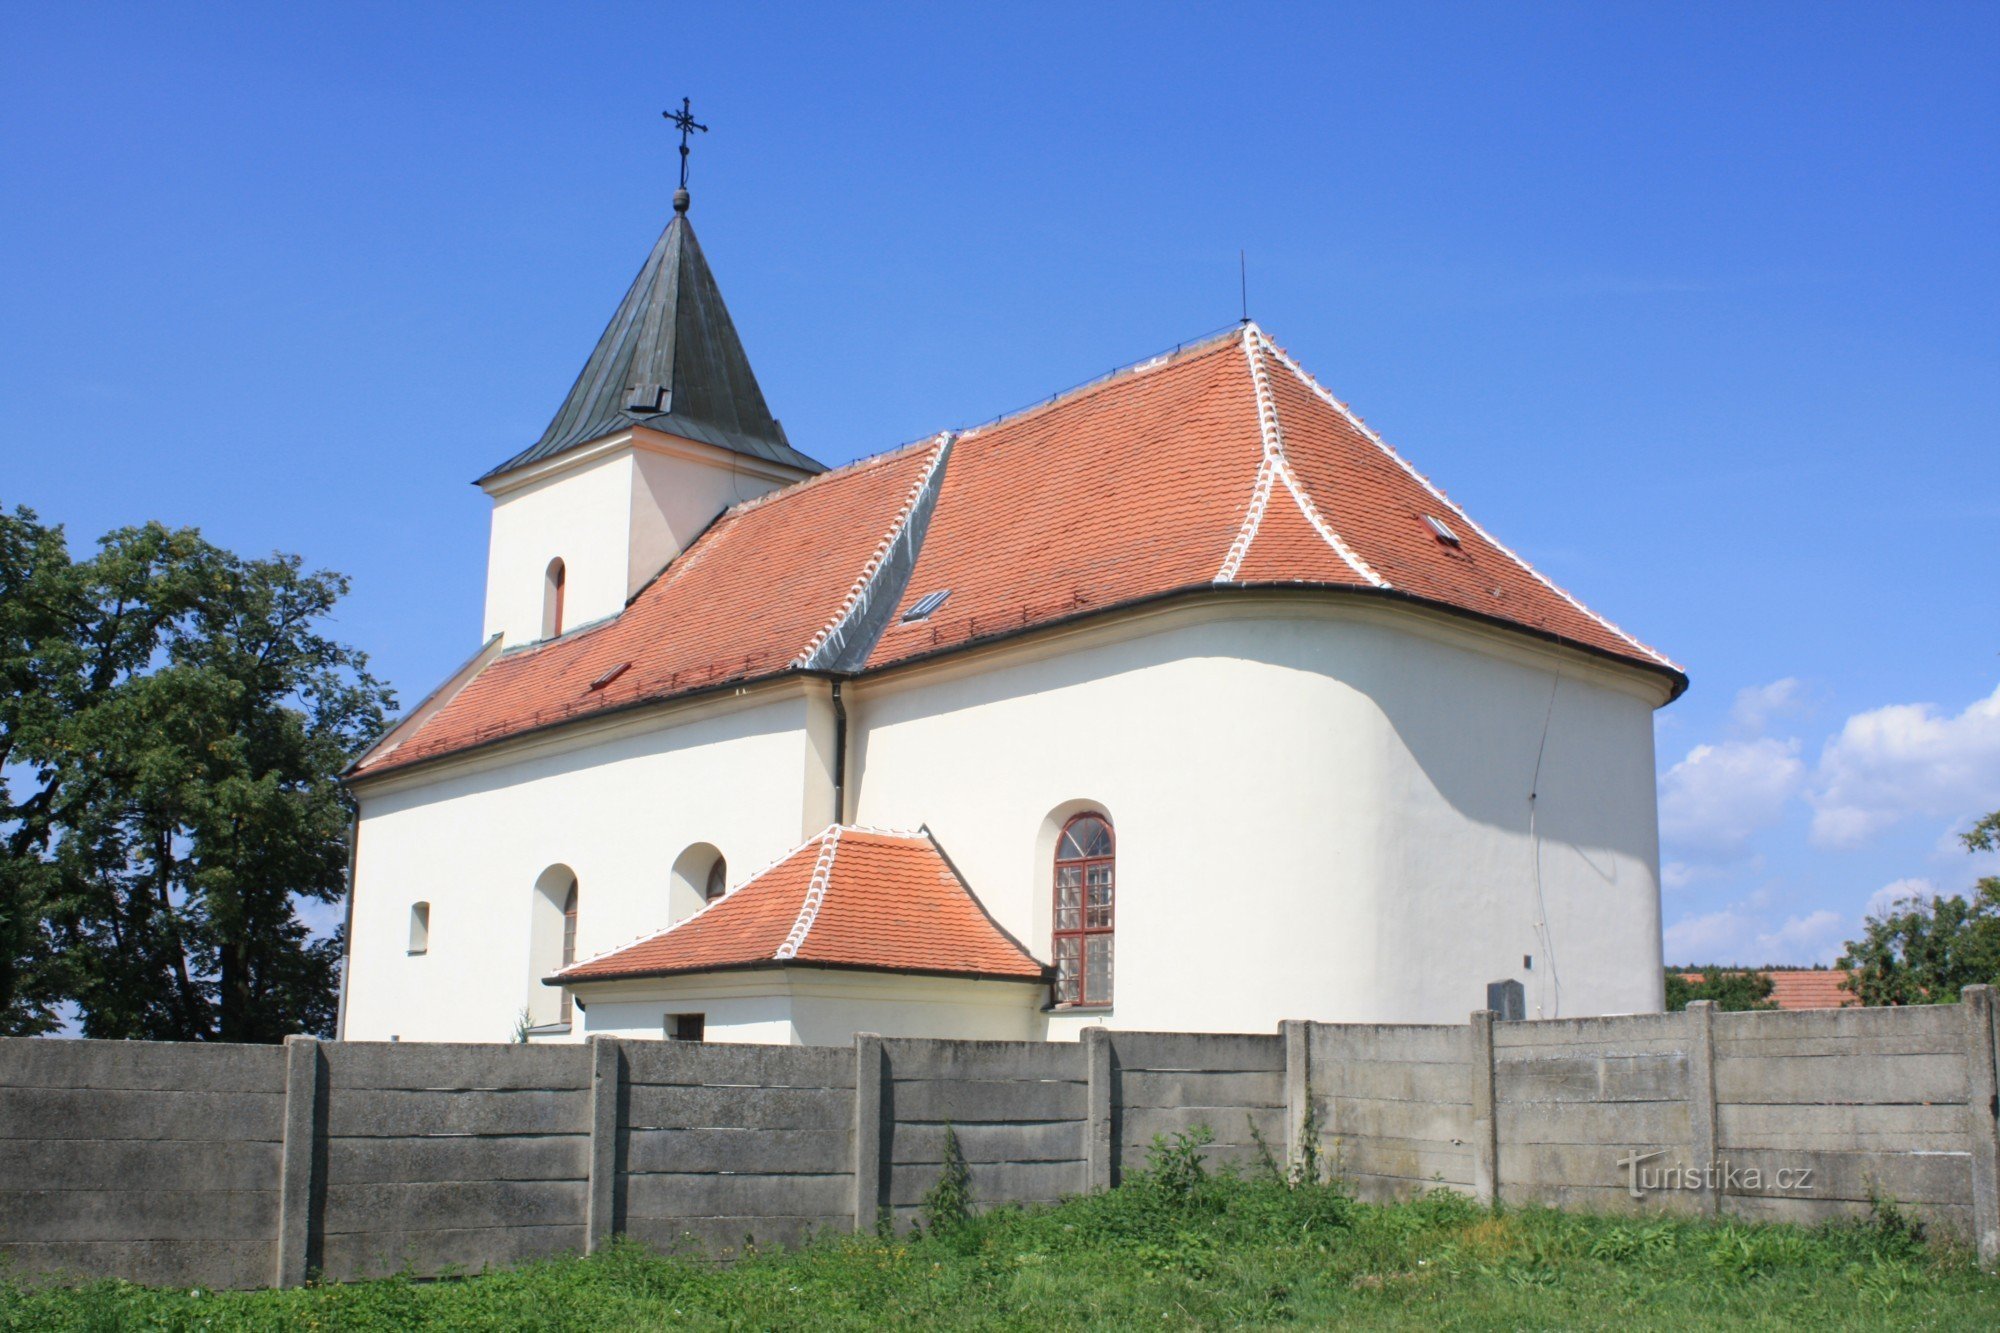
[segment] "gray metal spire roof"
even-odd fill
[[[676,214],[656,243],[558,412],[538,442],[481,477],[497,476],[631,426],[639,425],[813,473],[825,470],[823,465],[789,446],[779,422],[770,414],[711,271],[687,219],[685,190],[675,197]]]

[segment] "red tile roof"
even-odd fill
[[[788,672],[841,610],[942,447],[929,441],[817,477],[727,511],[616,617],[554,640],[502,654],[410,735],[365,756],[356,772],[364,775],[639,702]],[[592,683],[627,662],[630,668],[595,691]]]
[[[950,599],[926,620],[889,625],[844,664],[876,669],[1174,592],[1293,585],[1397,597],[1490,619],[1639,665],[1686,684],[1674,663],[1582,606],[1497,542],[1312,380],[1253,325],[1113,376],[998,423],[834,471],[728,511],[612,622],[498,658],[434,715],[357,767],[363,775],[615,707],[816,666],[827,633],[866,591],[904,611],[927,593],[950,589]],[[918,541],[911,573],[882,558],[907,522]],[[609,687],[591,692],[588,683],[627,660],[633,665]],[[1459,540],[1442,542],[1425,518],[1442,519]]]
[[[1773,990],[1768,998],[1779,1010],[1815,1010],[1855,1006],[1861,1002],[1857,996],[1841,987],[1848,974],[1845,969],[1759,969],[1773,981]],[[1683,973],[1684,979],[1693,982],[1701,980],[1701,973]]]
[[[574,965],[559,975],[565,984],[793,964],[1041,982],[1046,970],[989,917],[928,836],[834,826],[826,830],[686,920],[658,934]]]

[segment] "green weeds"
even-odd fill
[[[1042,1209],[1000,1208],[977,1214],[955,1134],[946,1137],[948,1163],[912,1237],[832,1235],[794,1252],[757,1252],[728,1267],[622,1243],[587,1259],[559,1259],[445,1283],[399,1279],[275,1292],[193,1293],[105,1283],[69,1290],[0,1286],[0,1330],[249,1329],[864,1329],[882,1327],[993,1329],[1329,1326],[1439,1330],[1523,1328],[2000,1328],[2000,1281],[1978,1272],[1964,1251],[1925,1237],[1909,1216],[1885,1205],[1864,1221],[1816,1230],[1677,1217],[1591,1217],[1537,1209],[1489,1210],[1443,1188],[1398,1205],[1361,1204],[1338,1182],[1284,1166],[1237,1176],[1210,1168],[1208,1135],[1199,1131],[1156,1142],[1150,1163],[1113,1190]]]

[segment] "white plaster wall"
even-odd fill
[[[543,749],[467,771],[461,766],[414,785],[362,785],[346,1036],[362,1040],[507,1040],[531,995],[545,992],[529,957],[535,882],[550,864],[569,865],[579,880],[578,958],[588,957],[670,925],[671,868],[692,842],[712,843],[727,857],[732,886],[798,844],[807,704],[800,690],[709,708],[681,724],[609,731],[588,743]],[[432,903],[429,953],[407,955],[409,906],[419,900]]]
[[[674,448],[700,452],[700,458],[643,451],[634,454],[629,523],[630,542],[626,575],[626,596],[636,593],[727,508],[775,489],[781,483],[773,477],[755,474],[734,455],[721,450],[675,441]]]
[[[1527,985],[1531,1016],[1657,1010],[1661,983],[1652,710],[1658,696],[1576,656],[1434,624],[1407,609],[1248,601],[1160,617],[1152,632],[1075,637],[1062,652],[1027,653],[973,672],[962,664],[850,687],[858,822],[900,828],[927,822],[994,915],[1046,961],[1051,814],[1094,802],[1113,817],[1118,839],[1116,1006],[1109,1015],[1054,1015],[1048,1035],[1072,1038],[1086,1022],[1129,1028],[1267,1031],[1279,1020],[1453,1022],[1484,1005],[1486,982],[1517,976]],[[1539,894],[1527,796],[1548,717],[1536,822],[1541,841]],[[1549,703],[1557,666],[1568,673]]]
[[[629,451],[609,455],[500,495],[495,500],[491,518],[484,634],[502,633],[509,647],[541,638],[546,570],[552,557],[566,562],[565,629],[571,629],[617,613],[625,606],[628,584],[629,543],[633,497],[633,464]]]
[[[612,440],[603,453],[579,452],[580,460],[495,495],[491,521],[485,633],[503,632],[509,646],[530,642],[542,636],[545,573],[552,558],[561,557],[567,566],[565,629],[613,615],[726,509],[798,478],[791,470],[755,462],[711,446],[651,432],[640,432],[646,446]]]
[[[667,1013],[703,1012],[707,1041],[768,1044],[849,1045],[858,1031],[893,1037],[1029,1040],[1043,1036],[1045,988],[1036,985],[791,967],[778,969],[612,983],[590,988],[580,1026],[569,1035],[572,1041],[600,1034],[642,1039],[661,1039]]]

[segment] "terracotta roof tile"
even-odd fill
[[[1045,979],[1045,969],[991,920],[927,836],[831,827],[690,918],[658,934],[575,965],[559,975],[569,983],[698,972],[785,963],[1035,981]]]
[[[497,658],[410,737],[363,760],[358,773],[374,773],[555,723],[599,714],[632,703],[785,672],[840,610],[941,446],[933,441],[831,472],[727,511],[614,619]],[[590,684],[625,662],[631,666],[607,686],[593,691]]]
[[[1234,338],[1211,343],[1158,365],[1121,375],[1016,417],[958,437],[923,545],[905,591],[905,608],[926,593],[949,588],[951,599],[926,621],[888,628],[868,662],[874,668],[957,644],[1178,588],[1207,585],[1222,562],[1250,500],[1261,454],[1254,392]]]
[[[1814,969],[1763,969],[1764,974],[1772,979],[1773,987],[1769,1000],[1781,1010],[1820,1010],[1854,1006],[1860,1003],[1859,997],[1841,987],[1848,974],[1846,969]],[[1689,982],[1700,981],[1701,973],[1682,973]]]
[[[1672,662],[1574,601],[1477,526],[1251,325],[1094,384],[950,442],[908,580],[874,587],[900,614],[927,594],[949,589],[951,597],[929,618],[904,624],[892,615],[864,659],[869,670],[1154,596],[1220,586],[1290,584],[1389,593],[1510,623],[1679,677]],[[545,645],[503,654],[412,734],[362,762],[364,775],[626,704],[779,673],[803,662],[873,570],[946,445],[917,446],[814,478],[729,511],[614,620]],[[609,687],[592,692],[588,684],[623,661],[633,664]],[[1425,516],[1448,523],[1458,543],[1440,542]]]

